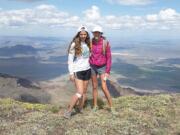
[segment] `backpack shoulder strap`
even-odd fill
[[[107,54],[106,53],[106,50],[108,41],[105,39],[103,39],[103,55]]]
[[[90,51],[92,51],[92,44],[93,40],[91,38],[90,43]]]

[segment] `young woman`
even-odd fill
[[[72,110],[77,103],[78,103],[79,109],[79,111],[81,111],[83,107],[84,103],[86,99],[86,93],[89,79],[91,78],[91,71],[89,62],[90,50],[90,38],[86,27],[83,26],[79,28],[77,33],[73,39],[69,47],[68,52],[68,67],[70,75],[70,80],[74,82],[75,82],[76,90],[77,90],[75,94],[73,95],[67,110],[64,114],[65,119],[66,118],[70,118],[72,113]]]
[[[97,99],[98,93],[97,89],[98,85],[97,77],[99,74],[101,81],[102,89],[108,102],[110,109],[110,110],[112,113],[116,113],[113,107],[112,106],[112,101],[111,96],[107,87],[106,80],[109,77],[111,68],[111,52],[109,43],[103,36],[102,37],[103,33],[102,27],[98,26],[96,26],[95,28],[94,26],[93,32],[92,30],[93,35],[91,53],[90,59],[91,71],[91,76],[93,88],[93,111],[97,111],[98,107],[97,106]]]

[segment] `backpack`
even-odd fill
[[[103,39],[103,48],[102,46],[103,51],[102,49],[103,55],[106,55],[106,50],[108,42],[106,39]],[[91,39],[90,47],[92,50],[92,41]]]

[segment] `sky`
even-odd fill
[[[119,37],[128,39],[133,38],[148,38],[175,39],[179,37],[180,33],[180,7],[180,0],[0,0],[0,36],[34,36],[57,37],[70,37],[76,33],[76,30],[79,26],[84,25],[88,28],[89,32],[91,31],[94,26],[98,25],[102,26],[105,34],[110,37],[119,38]]]

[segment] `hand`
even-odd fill
[[[70,81],[74,81],[75,79],[74,75],[72,75],[74,74],[70,75]]]
[[[109,74],[108,73],[104,73],[103,76],[104,81],[106,81],[109,76]]]
[[[109,78],[110,74],[106,73],[103,75],[107,78]]]

